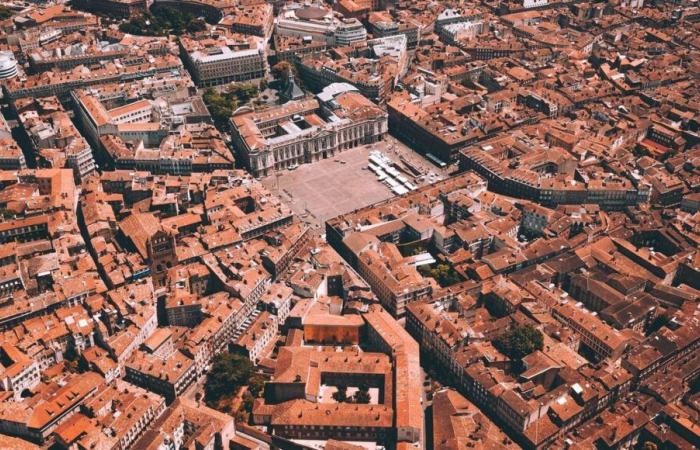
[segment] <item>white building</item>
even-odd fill
[[[466,40],[473,39],[483,32],[484,23],[482,14],[478,11],[459,12],[453,9],[446,9],[437,18],[435,24],[435,31],[445,43],[454,44],[461,40]]]
[[[267,176],[275,171],[332,157],[344,150],[382,140],[388,130],[387,113],[365,97],[353,86],[347,83],[334,83],[329,85],[313,100],[305,100],[289,102],[281,106],[260,112],[242,111],[231,118],[233,138],[243,160],[254,176]]]
[[[15,401],[20,400],[23,392],[31,389],[40,382],[40,373],[38,364],[14,346],[9,344],[0,346],[0,390],[12,392]]]
[[[343,19],[335,25],[334,33],[335,41],[332,45],[341,46],[347,46],[352,44],[352,43],[365,41],[367,37],[367,31],[359,20],[353,18],[348,19]]]
[[[396,84],[408,71],[408,63],[407,40],[406,36],[402,34],[392,36],[388,36],[369,40],[367,42],[368,47],[372,49],[374,56],[378,59],[384,56],[389,56],[393,58],[397,61],[398,70],[396,74],[394,83]]]
[[[17,62],[12,52],[4,51],[0,53],[0,79],[5,79],[14,78],[18,73]]]
[[[66,167],[72,168],[76,179],[81,181],[96,169],[92,148],[85,139],[81,137],[81,138],[74,140],[65,148],[66,160]]]
[[[275,30],[278,35],[285,36],[292,36],[302,38],[310,38],[315,41],[323,41],[329,46],[345,46],[366,40],[367,32],[361,22],[354,18],[342,19],[337,17],[332,10],[321,7],[292,4],[280,13],[275,22]]]
[[[526,8],[533,8],[538,7],[545,6],[548,4],[548,0],[523,0],[523,7]]]

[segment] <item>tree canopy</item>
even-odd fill
[[[504,317],[511,313],[512,311],[511,305],[498,296],[494,295],[485,295],[484,298],[484,305],[487,309],[491,315],[499,318]]]
[[[119,29],[123,32],[136,35],[166,36],[170,34],[179,35],[186,33],[191,33],[206,30],[206,22],[202,19],[168,6],[156,5],[151,8],[151,12],[135,18],[121,24]]]
[[[241,355],[226,353],[222,353],[215,356],[212,361],[212,367],[207,377],[204,388],[205,394],[205,401],[208,405],[213,407],[222,399],[231,397],[237,393],[240,388],[248,383],[253,373],[253,366],[249,359]]]
[[[369,393],[369,387],[363,384],[359,386],[359,389],[354,393],[353,397],[354,403],[363,404],[369,404],[371,400],[371,397]]]
[[[424,275],[435,279],[441,287],[451,286],[464,280],[449,264],[439,263],[426,269],[422,267],[421,271]]]
[[[13,14],[12,10],[6,6],[4,5],[0,5],[0,20],[3,20],[8,18],[12,16]]]
[[[210,87],[204,92],[203,99],[216,125],[225,128],[228,120],[236,109],[240,106],[245,104],[258,95],[258,87],[250,83],[240,83],[231,86],[226,92],[220,93]]]
[[[280,61],[271,67],[271,71],[274,77],[278,79],[283,79],[287,77],[291,73],[294,71],[294,67],[287,61]]]
[[[526,325],[514,329],[502,335],[493,341],[494,346],[500,351],[514,360],[519,360],[531,353],[537,350],[542,350],[544,342],[542,333],[534,327],[530,325]]]
[[[337,386],[337,391],[332,394],[332,398],[337,402],[339,403],[346,402],[348,398],[347,395],[347,386]]]

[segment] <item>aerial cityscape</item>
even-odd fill
[[[700,448],[700,2],[691,0],[0,0],[0,450],[587,450],[690,450]]]

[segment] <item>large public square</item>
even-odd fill
[[[446,175],[446,170],[438,168],[396,139],[389,137],[384,141],[348,150],[333,157],[311,164],[304,164],[293,170],[282,171],[261,180],[266,187],[281,196],[303,220],[319,228],[327,219],[382,201],[395,195],[387,185],[379,180],[375,174],[368,169],[368,158],[371,151],[379,150],[401,167],[405,167],[401,160],[407,161],[421,172],[423,176],[411,177],[405,172],[406,177],[417,186]]]

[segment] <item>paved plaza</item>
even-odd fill
[[[328,219],[383,200],[394,196],[389,187],[378,180],[375,174],[367,169],[370,150],[379,150],[401,166],[401,158],[409,162],[426,176],[416,178],[407,175],[411,182],[417,186],[436,181],[436,177],[445,177],[449,169],[440,169],[400,142],[389,136],[386,141],[360,147],[342,152],[334,157],[311,164],[304,164],[293,170],[286,170],[262,179],[263,184],[286,201],[299,216],[310,224],[319,227]]]
[[[280,196],[290,204],[295,212],[309,223],[320,225],[326,220],[336,216],[391,197],[392,193],[387,186],[378,181],[374,173],[367,169],[370,146],[365,146],[344,152],[332,159],[323,160],[313,164],[305,164],[292,171],[285,171],[263,179],[263,183],[274,192],[278,192]]]

